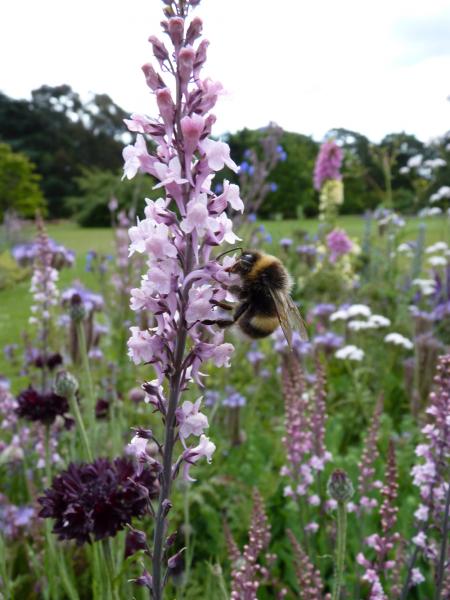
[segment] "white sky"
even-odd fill
[[[312,135],[320,140],[331,127],[343,127],[361,132],[376,141],[388,133],[404,130],[426,140],[450,129],[450,0],[237,0],[204,0],[195,13],[203,18],[205,35],[211,42],[204,74],[222,82],[229,93],[216,106],[217,123],[213,133],[260,127],[272,120],[288,130]],[[13,97],[28,97],[31,89],[47,84],[67,83],[84,97],[91,91],[108,94],[126,110],[154,115],[154,104],[139,67],[153,59],[147,36],[160,33],[161,0],[79,0],[72,2],[57,0],[13,0],[3,3],[0,22],[0,90]]]

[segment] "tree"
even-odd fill
[[[37,210],[45,211],[46,205],[42,192],[39,187],[40,176],[35,173],[35,165],[32,164],[27,157],[22,154],[13,152],[11,148],[6,144],[0,144],[0,222],[6,211],[13,210],[24,217],[33,217]]]

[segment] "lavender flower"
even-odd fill
[[[268,578],[268,572],[267,568],[259,563],[262,552],[267,549],[270,542],[270,527],[267,517],[265,513],[262,499],[259,493],[255,490],[253,494],[253,509],[249,533],[249,542],[244,547],[242,554],[240,553],[236,544],[230,535],[228,545],[230,558],[232,562],[232,581],[231,600],[256,600],[257,596],[257,591],[263,581]],[[272,555],[266,555],[266,559],[272,560]]]
[[[369,561],[361,552],[357,557],[357,562],[366,569],[362,579],[370,584],[371,599],[383,599],[387,597],[394,597],[392,588],[394,570],[397,566],[393,550],[400,541],[400,534],[395,529],[397,521],[398,507],[396,503],[398,493],[397,470],[394,445],[391,440],[389,445],[387,466],[384,484],[381,489],[383,500],[380,510],[381,534],[376,533],[366,538],[366,544],[375,551],[375,560]],[[392,595],[386,596],[383,586],[383,579],[385,588],[389,588]]]
[[[287,533],[294,552],[294,563],[295,571],[299,587],[299,596],[300,600],[330,600],[331,596],[328,594],[324,594],[324,585],[319,570],[314,566],[306,552],[302,548],[292,532],[288,529]]]
[[[147,201],[144,218],[129,230],[131,256],[136,253],[146,256],[148,268],[139,287],[131,290],[131,309],[137,312],[151,312],[154,316],[153,328],[145,330],[133,325],[128,343],[129,355],[136,365],[147,363],[151,365],[156,377],[146,388],[151,405],[160,411],[165,422],[164,438],[160,444],[164,456],[153,546],[153,598],[160,600],[163,588],[162,565],[164,554],[163,542],[167,525],[168,506],[173,478],[181,470],[185,479],[192,481],[189,470],[203,457],[210,463],[215,446],[202,432],[198,445],[187,446],[173,465],[175,441],[184,422],[180,417],[181,394],[192,381],[202,386],[201,366],[209,360],[219,367],[227,367],[234,347],[224,342],[223,331],[216,330],[213,324],[218,318],[218,306],[226,297],[226,283],[232,281],[224,268],[234,261],[226,256],[223,267],[210,258],[212,248],[226,242],[232,244],[237,240],[226,212],[227,207],[242,212],[244,207],[237,186],[224,179],[221,195],[214,194],[210,188],[215,174],[226,166],[237,173],[238,168],[230,156],[228,144],[209,138],[215,118],[210,112],[222,90],[222,85],[200,75],[206,59],[207,40],[200,41],[202,22],[197,17],[187,23],[188,13],[199,1],[174,0],[165,3],[166,20],[162,22],[163,30],[174,49],[170,53],[162,41],[152,35],[149,40],[162,74],[151,63],[143,66],[147,84],[154,93],[159,112],[158,120],[135,114],[125,121],[130,131],[137,133],[136,143],[124,149],[124,177],[131,179],[139,172],[152,175],[163,195],[155,201]],[[150,154],[147,145],[147,137],[156,147],[156,152]],[[199,435],[200,427],[191,434]]]
[[[130,459],[118,458],[111,462],[107,459],[100,458],[91,463],[71,464],[66,471],[54,478],[52,485],[38,501],[42,505],[39,517],[55,519],[53,531],[61,539],[74,539],[80,544],[113,536],[131,522],[132,517],[141,517],[148,512],[150,498],[158,494],[157,478],[158,470],[156,463],[151,467],[147,466],[138,472]]]
[[[423,427],[422,432],[426,441],[416,446],[416,455],[422,460],[412,468],[413,482],[419,489],[421,502],[415,514],[418,524],[419,533],[412,539],[418,550],[422,552],[425,558],[437,565],[440,559],[437,543],[442,541],[444,518],[449,487],[450,427],[450,355],[440,357],[435,378],[435,391],[430,393],[429,406],[426,411],[431,417],[431,422]],[[406,587],[409,583],[417,554],[417,550],[413,555],[413,559],[410,563]],[[444,563],[448,560],[449,556],[443,556]],[[442,579],[437,581],[437,585],[442,585]],[[439,572],[444,573],[437,568],[437,578]]]
[[[374,489],[379,487],[378,482],[374,481],[375,469],[374,465],[379,455],[378,445],[378,440],[380,424],[380,420],[383,410],[383,397],[379,395],[366,437],[363,448],[360,461],[358,464],[358,487],[360,511],[367,512],[377,505],[377,500],[370,496]]]

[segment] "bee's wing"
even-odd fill
[[[299,332],[301,339],[306,341],[308,338],[306,327],[297,307],[291,297],[287,294],[269,287],[269,289],[277,311],[279,322],[289,346],[292,347],[292,334],[293,328]]]

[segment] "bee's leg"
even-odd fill
[[[232,311],[235,307],[236,306],[232,304],[224,301],[214,301],[213,304],[218,307],[224,310]]]
[[[212,325],[214,324],[221,328],[226,328],[232,326],[247,310],[250,306],[248,302],[243,302],[238,305],[234,313],[230,319],[219,318],[219,319],[203,321],[202,322],[207,325]],[[218,307],[222,303],[217,303]],[[225,309],[229,311],[229,308]]]

